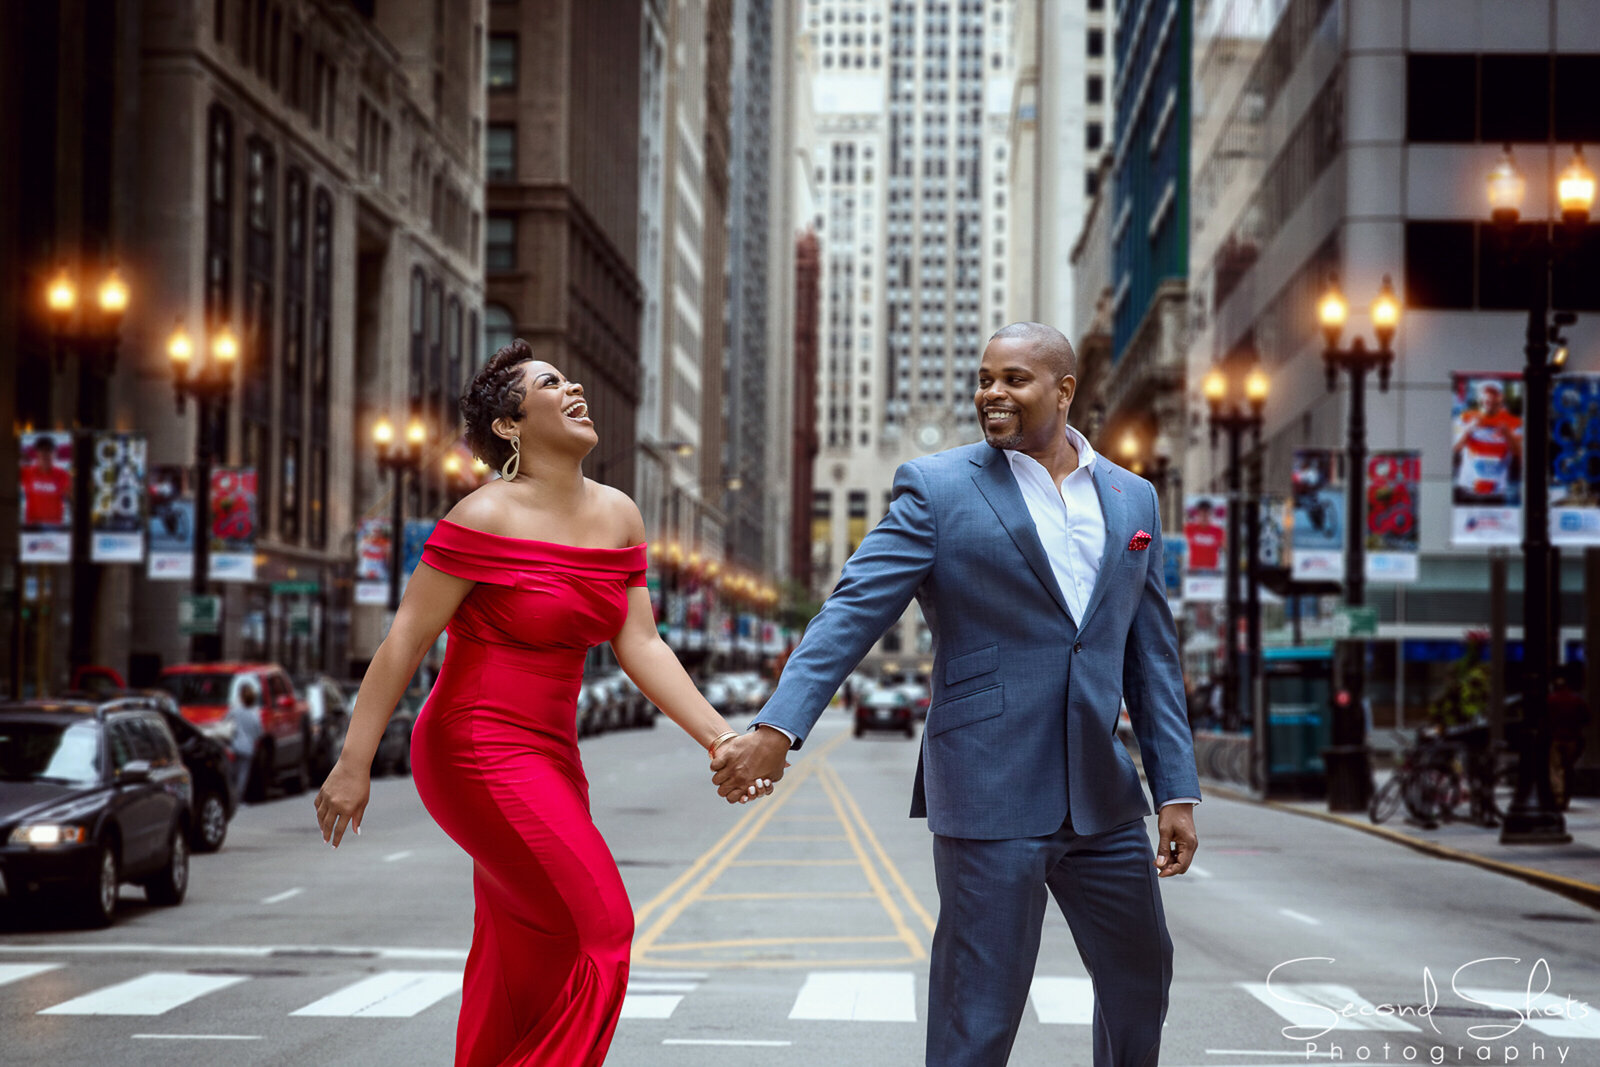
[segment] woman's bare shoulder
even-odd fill
[[[491,481],[469,493],[456,503],[445,517],[450,522],[491,534],[510,535],[514,524],[513,503],[505,497],[496,481]]]
[[[591,486],[597,494],[599,510],[607,522],[618,524],[625,532],[625,546],[643,543],[645,539],[644,522],[639,508],[629,495],[614,487],[591,481]]]

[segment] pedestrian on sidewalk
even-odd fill
[[[1558,809],[1566,810],[1570,804],[1571,792],[1570,784],[1572,772],[1585,747],[1585,729],[1590,719],[1590,711],[1585,701],[1570,685],[1566,674],[1558,673],[1552,682],[1548,700],[1548,713],[1551,739],[1550,772],[1553,799]]]
[[[254,678],[246,677],[237,682],[226,715],[228,723],[232,726],[231,746],[234,762],[233,769],[236,794],[241,801],[246,795],[258,745],[263,732],[261,717],[259,685]]]

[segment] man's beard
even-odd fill
[[[1008,433],[1004,434],[992,432],[986,425],[984,429],[986,443],[995,448],[1006,450],[1019,450],[1024,442],[1024,436],[1020,427]]]

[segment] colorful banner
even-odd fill
[[[1519,373],[1456,373],[1452,375],[1452,543],[1458,545],[1520,545],[1522,534],[1523,385]]]
[[[1185,538],[1180,535],[1165,534],[1162,539],[1163,543],[1164,586],[1167,598],[1174,606],[1181,604],[1183,592],[1183,576],[1186,564],[1186,554],[1187,544]]]
[[[1384,451],[1368,455],[1366,478],[1366,577],[1371,582],[1408,583],[1419,580],[1420,547],[1418,514],[1421,453],[1416,451]]]
[[[1555,376],[1552,389],[1551,438],[1550,532],[1552,543],[1559,545],[1600,545],[1600,375],[1565,373]]]
[[[222,468],[212,471],[211,482],[210,545],[209,576],[212,580],[228,582],[253,582],[255,578],[255,541],[257,525],[257,478],[254,468]]]
[[[1292,579],[1296,581],[1340,581],[1344,575],[1343,553],[1344,549],[1345,503],[1342,482],[1342,456],[1332,450],[1309,449],[1295,451],[1291,476],[1291,512],[1289,537]]]
[[[1268,494],[1261,497],[1257,504],[1260,510],[1258,549],[1257,553],[1258,565],[1263,568],[1285,568],[1288,562],[1287,539],[1287,500],[1280,494]]]
[[[71,561],[74,451],[72,436],[66,432],[27,432],[19,434],[20,563],[65,563]]]
[[[436,520],[428,519],[407,519],[404,523],[404,535],[402,545],[401,587],[403,592],[411,577],[420,563],[423,548],[436,526]]]
[[[91,558],[92,562],[141,562],[144,557],[144,515],[147,442],[142,434],[96,433],[93,438],[90,492]]]
[[[1227,498],[1220,495],[1193,495],[1186,498],[1183,533],[1186,544],[1183,595],[1184,601],[1219,601],[1225,598],[1225,581]]]
[[[383,518],[365,518],[358,523],[356,574],[355,579],[355,604],[387,604],[388,597],[391,550],[391,522]]]
[[[188,470],[180,465],[157,465],[150,468],[148,479],[148,524],[149,554],[147,564],[147,576],[153,580],[191,580],[193,570],[195,500],[188,484]]]

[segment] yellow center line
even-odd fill
[[[700,898],[701,902],[752,901],[787,901],[809,899],[873,899],[873,894],[865,891],[858,892],[844,891],[791,891],[785,892],[705,893]]]
[[[936,926],[935,918],[924,908],[895,864],[890,860],[852,795],[837,772],[830,764],[822,770],[822,775],[834,784],[874,852],[878,860],[894,883],[910,909],[922,922],[930,935],[934,933]]]
[[[774,821],[815,821],[832,822],[836,821],[834,816],[829,814],[815,815],[793,814],[788,814],[777,816]]]
[[[732,862],[727,866],[739,868],[764,867],[852,867],[858,864],[858,860],[848,859],[757,859],[753,860],[740,860]]]
[[[857,831],[845,809],[833,780],[836,776],[825,762],[818,774],[818,780],[834,806],[840,821],[844,826],[860,865],[866,873],[870,887],[878,897],[880,904],[888,914],[897,933],[917,960],[925,958],[926,953],[920,940],[908,926],[900,909],[895,903],[858,838]]]
[[[881,935],[853,936],[847,935],[735,939],[710,941],[655,943],[651,949],[657,952],[781,946],[808,944],[894,943],[901,940],[899,935]]]
[[[762,837],[763,842],[779,841],[792,842],[842,842],[848,839],[843,835],[785,835],[767,834]]]

